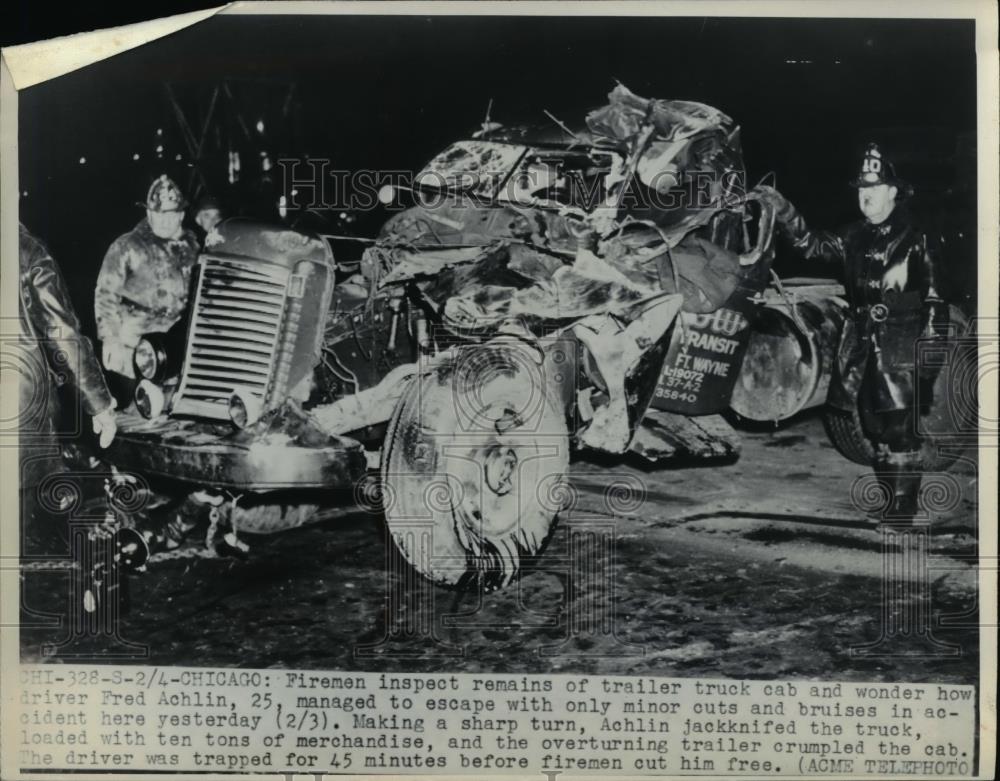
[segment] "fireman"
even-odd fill
[[[114,404],[89,340],[83,336],[65,283],[58,267],[46,247],[19,224],[20,296],[20,321],[26,344],[32,355],[22,363],[27,370],[19,383],[19,399],[22,473],[21,478],[23,517],[29,518],[37,511],[34,491],[47,472],[61,469],[56,447],[58,409],[54,384],[71,383],[79,394],[84,409],[92,420],[92,427],[102,448],[108,447],[117,432]]]
[[[217,199],[210,195],[205,195],[198,200],[192,212],[193,219],[200,231],[199,238],[203,246],[207,236],[222,222],[223,216],[221,204]]]
[[[135,384],[132,353],[143,333],[165,332],[183,317],[187,302],[191,272],[198,255],[198,242],[192,231],[183,228],[186,200],[177,185],[165,174],[152,182],[143,205],[147,213],[134,229],[115,240],[106,253],[95,289],[95,314],[103,364],[109,375],[109,383],[122,409],[131,403]]]
[[[866,147],[858,176],[850,185],[857,188],[859,208],[864,218],[837,232],[810,230],[794,206],[773,188],[760,188],[757,196],[775,206],[777,221],[798,252],[807,257],[841,262],[851,309],[842,334],[827,403],[847,411],[859,410],[876,450],[874,469],[890,490],[891,501],[882,518],[905,522],[916,514],[922,467],[921,442],[917,427],[915,354],[917,340],[924,336],[941,338],[947,335],[948,306],[936,293],[936,244],[915,223],[902,201],[913,192],[909,184],[897,176],[895,168],[874,142]]]

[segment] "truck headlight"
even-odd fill
[[[162,380],[165,373],[167,358],[167,354],[162,334],[148,334],[140,339],[133,352],[133,362],[137,377],[154,382]]]
[[[163,389],[150,380],[144,379],[137,384],[134,394],[134,400],[137,410],[143,418],[150,419],[155,418],[162,414],[167,406],[173,393],[173,385]]]
[[[232,393],[229,400],[229,413],[231,421],[237,428],[242,429],[252,425],[260,419],[262,408],[262,402],[254,393],[245,388],[235,388]]]

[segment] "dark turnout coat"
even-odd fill
[[[23,226],[19,226],[20,292],[20,321],[26,349],[22,357],[23,368],[20,380],[21,435],[54,431],[56,410],[51,385],[72,384],[79,390],[84,410],[92,416],[109,409],[112,401],[90,341],[82,335],[79,321],[72,306],[68,290],[58,267],[45,246],[30,234]]]
[[[76,386],[84,413],[92,416],[107,410],[113,403],[90,342],[82,333],[63,277],[48,250],[23,227],[19,225],[20,318],[21,340],[16,358],[19,399],[18,421],[21,505],[22,519],[36,517],[40,492],[48,491],[46,478],[61,470],[57,434],[59,415],[56,386],[66,384]]]
[[[887,220],[877,225],[861,220],[838,231],[812,231],[791,204],[784,202],[777,215],[779,222],[795,246],[805,257],[841,262],[851,311],[840,340],[837,363],[828,398],[830,404],[849,411],[857,408],[859,397],[869,410],[877,412],[908,409],[915,405],[916,342],[924,334],[931,315],[931,306],[943,306],[935,291],[936,254],[934,242],[915,225],[905,209],[896,207]]]

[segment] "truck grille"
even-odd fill
[[[188,336],[183,376],[173,407],[174,414],[187,414],[229,420],[228,401],[235,387],[245,388],[265,402],[271,385],[284,313],[289,271],[278,266],[261,263],[248,263],[208,256],[203,257]]]

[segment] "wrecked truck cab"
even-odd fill
[[[533,303],[516,287],[524,281],[486,272],[444,291],[439,283],[428,284],[428,294],[442,298],[444,318],[460,325],[496,324],[503,316],[558,320],[603,312],[613,314],[629,302],[659,292],[682,296],[677,327],[671,327],[662,378],[654,378],[653,407],[667,413],[700,416],[727,411],[762,292],[771,282],[773,217],[763,205],[748,201],[738,125],[721,111],[698,102],[641,99],[620,85],[611,94],[609,104],[587,114],[585,130],[572,130],[555,119],[545,128],[502,128],[494,124],[471,137],[454,143],[430,161],[413,180],[417,203],[392,217],[380,233],[383,242],[434,249],[505,244],[514,258],[502,271],[519,273],[544,287],[555,285],[561,295],[536,295]],[[588,371],[594,366],[597,343],[582,326],[573,329],[591,343],[582,351],[581,362]],[[647,407],[630,403],[629,416],[641,420]],[[593,306],[586,311],[568,300],[588,300]],[[628,399],[645,397],[645,390],[627,392]],[[601,276],[616,283],[602,286],[592,280]]]
[[[116,463],[144,474],[220,489],[262,491],[295,488],[347,488],[366,472],[366,460],[361,443],[320,430],[300,407],[309,397],[320,354],[335,275],[333,255],[325,242],[300,233],[244,220],[229,220],[210,233],[194,274],[187,318],[166,334],[148,334],[136,348],[135,365],[139,381],[134,407],[122,414],[110,457]]]
[[[739,372],[755,297],[769,282],[773,215],[766,204],[747,204],[742,191],[738,128],[723,114],[700,104],[639,99],[621,88],[612,94],[612,108],[588,115],[589,135],[564,130],[562,139],[490,131],[455,143],[433,159],[414,180],[415,204],[390,219],[362,262],[369,282],[384,290],[405,289],[427,309],[439,331],[474,341],[402,390],[393,413],[382,461],[383,483],[396,489],[385,513],[389,530],[411,565],[436,582],[455,583],[471,574],[483,583],[503,585],[518,573],[521,559],[540,552],[561,506],[569,449],[586,448],[620,456],[632,451],[654,461],[668,456],[733,456],[737,451],[735,432],[722,419]],[[697,348],[722,353],[713,383],[689,352]],[[487,371],[479,381],[461,367],[479,362],[498,368],[499,380]],[[678,387],[675,366],[700,377]],[[547,413],[549,400],[570,413],[562,418]],[[426,495],[426,486],[441,486],[441,502]],[[544,473],[534,472],[543,452],[551,459]],[[463,419],[466,407],[483,411],[481,419]],[[423,481],[398,480],[405,474],[419,474]],[[415,526],[414,513],[428,518]]]

